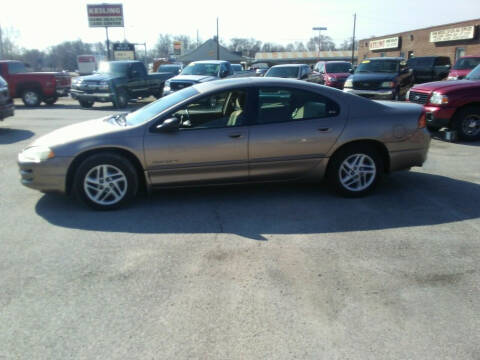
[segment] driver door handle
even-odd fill
[[[228,135],[230,138],[241,138],[242,136],[242,134],[240,133],[232,133]]]
[[[321,132],[330,132],[331,128],[319,128],[318,131]]]

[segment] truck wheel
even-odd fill
[[[453,122],[453,126],[457,132],[460,139],[466,141],[473,141],[480,140],[480,107],[476,106],[470,106],[460,110],[456,115]]]
[[[79,100],[79,103],[81,107],[86,108],[90,108],[92,107],[94,103],[93,101],[83,100]]]
[[[38,90],[30,89],[23,91],[22,97],[23,103],[28,107],[35,107],[40,105],[41,99],[40,94]]]
[[[117,93],[115,103],[114,101],[114,106],[117,108],[125,108],[128,104],[128,96],[127,92],[123,89],[120,89]]]
[[[111,152],[106,152],[90,156],[81,163],[75,173],[74,182],[74,192],[78,198],[92,208],[99,210],[110,210],[118,208],[133,200],[137,192],[138,186],[138,179],[136,170],[129,160],[118,154]]]
[[[156,90],[152,92],[152,95],[157,99],[161,98],[163,95],[163,89],[164,91],[163,87],[161,88]]]
[[[368,145],[359,144],[346,147],[338,152],[332,157],[331,162],[328,167],[327,178],[332,187],[340,194],[346,197],[360,197],[365,195],[372,191],[376,186],[384,172],[384,164],[378,152],[372,147]]]
[[[45,104],[50,106],[55,104],[57,102],[58,98],[59,97],[49,97],[51,98],[47,98],[43,100],[45,103]]]

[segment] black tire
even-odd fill
[[[340,150],[332,157],[328,166],[327,175],[328,181],[334,190],[341,195],[347,197],[362,197],[374,190],[384,173],[384,163],[379,153],[374,147],[367,144],[354,144]],[[367,170],[367,166],[374,170],[374,173],[370,175],[365,175],[365,188],[359,186],[358,190],[346,187],[342,182],[341,177],[345,175],[350,175],[351,178],[360,181],[362,181],[358,175],[353,175],[358,169],[357,167],[347,171],[352,171],[352,175],[347,173],[342,165],[347,161],[347,165],[350,160],[359,155],[363,155],[366,156],[364,165],[363,170]],[[355,181],[352,185],[359,182]],[[344,182],[347,182],[344,176]]]
[[[396,101],[400,101],[401,99],[400,95],[400,91],[399,88],[396,88],[394,91],[393,95],[392,96],[392,100]]]
[[[119,208],[126,205],[132,201],[136,194],[138,189],[138,177],[135,168],[129,160],[119,154],[112,152],[105,152],[93,155],[84,160],[75,171],[74,180],[74,193],[79,199],[90,207],[97,210],[111,210]],[[98,185],[88,186],[85,185],[87,174],[91,180],[93,175],[99,178]],[[97,167],[105,165],[108,169],[106,175]],[[99,201],[95,201],[91,198],[98,195]],[[88,187],[88,195],[85,188]]]
[[[480,106],[470,106],[462,109],[457,113],[455,115],[453,122],[453,126],[457,133],[459,139],[466,141],[475,141],[480,140]]]
[[[43,100],[45,104],[51,106],[55,104],[57,102],[58,98],[59,97],[49,97],[51,98],[46,98]]]
[[[432,133],[437,133],[439,129],[437,127],[433,127],[428,125],[426,127],[429,132]]]
[[[41,101],[41,96],[40,91],[39,91],[35,89],[28,89],[23,91],[22,96],[22,100],[25,106],[30,107],[36,107],[40,105]]]
[[[128,103],[128,93],[123,89],[119,89],[117,92],[114,103],[113,103],[116,108],[123,108],[127,107]]]
[[[93,101],[83,100],[79,100],[79,103],[82,108],[90,108],[92,107],[94,103]]]
[[[152,92],[152,95],[157,99],[161,98],[163,95],[163,89],[164,91],[163,85],[161,88],[156,90]]]

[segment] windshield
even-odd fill
[[[141,124],[151,119],[157,115],[178,103],[179,103],[199,93],[197,90],[191,87],[189,87],[184,89],[180,90],[163,97],[156,101],[148,105],[143,107],[138,110],[127,115],[126,118],[127,125],[133,126]]]
[[[217,76],[219,71],[220,65],[221,64],[205,63],[195,63],[189,65],[182,71],[181,75],[202,75]]]
[[[99,66],[98,73],[103,74],[119,75],[123,76],[126,75],[129,67],[129,63],[121,62],[117,63],[113,62],[101,62]]]
[[[399,61],[395,60],[363,60],[358,66],[355,73],[398,73],[399,69]]]
[[[455,70],[469,70],[474,68],[478,65],[480,64],[480,57],[478,58],[462,58],[458,60],[455,64],[453,68]]]
[[[178,73],[180,70],[180,66],[178,65],[162,65],[158,68],[157,72],[163,72]]]
[[[298,77],[299,69],[298,67],[271,67],[273,68],[269,69],[265,76],[266,77],[271,77],[290,78],[296,78]]]
[[[347,73],[352,69],[352,65],[349,63],[327,63],[326,66],[326,72],[329,73]]]
[[[480,80],[480,65],[477,65],[465,78],[465,79],[470,80]]]

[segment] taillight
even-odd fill
[[[426,112],[423,110],[418,120],[418,128],[421,129],[426,127]]]

